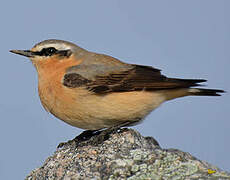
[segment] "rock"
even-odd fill
[[[82,179],[129,179],[127,180],[142,179],[146,180],[155,179],[172,179],[176,180],[187,179],[230,179],[230,174],[221,170],[218,168],[196,158],[187,153],[174,149],[162,149],[152,137],[144,137],[134,130],[125,128],[114,132],[109,133],[106,140],[100,144],[96,143],[99,135],[95,135],[88,140],[78,143],[75,141],[71,141],[65,144],[61,149],[57,149],[53,156],[49,157],[45,162],[43,166],[32,171],[26,178],[27,180],[48,179],[62,179],[67,180]]]

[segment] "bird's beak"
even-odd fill
[[[35,54],[33,51],[27,50],[10,50],[10,52],[21,55],[32,58],[33,56],[34,58]]]

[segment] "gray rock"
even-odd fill
[[[197,159],[189,154],[175,149],[162,149],[152,137],[142,137],[137,131],[130,129],[124,129],[107,134],[107,140],[101,143],[97,142],[100,135],[93,136],[88,140],[78,143],[75,141],[70,141],[64,144],[62,148],[56,150],[53,156],[49,157],[45,162],[43,166],[32,171],[26,178],[27,180],[42,179],[57,179],[71,180],[80,179],[84,180],[91,179],[108,179],[112,180],[115,179],[142,180],[155,179],[153,180],[168,179],[178,180],[187,179],[230,179],[230,174],[221,170],[220,169],[205,162]]]

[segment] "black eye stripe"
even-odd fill
[[[56,53],[57,51],[54,47],[50,47],[48,48],[44,48],[40,51],[40,55],[43,56],[50,56]]]
[[[36,55],[41,56],[51,56],[55,54],[62,56],[64,56],[69,57],[71,54],[71,50],[58,50],[53,47],[47,47],[49,48],[44,48],[41,50],[33,53]]]
[[[71,55],[71,51],[69,50],[62,50],[57,52],[60,56],[64,56],[69,57]]]

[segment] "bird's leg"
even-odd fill
[[[79,135],[74,138],[73,141],[79,142],[88,140],[89,139],[93,136],[101,133],[100,132],[99,130],[87,130],[85,131],[84,131]]]
[[[109,134],[118,130],[122,127],[126,126],[130,124],[130,122],[127,122],[120,124],[116,126],[110,127],[98,133],[100,134],[94,138],[96,139],[93,139],[93,144],[96,145],[103,143],[105,140],[109,139]]]
[[[65,145],[69,143],[74,142],[77,144],[79,144],[81,142],[89,140],[92,136],[97,136],[92,140],[92,144],[96,145],[100,144],[109,138],[109,134],[116,131],[122,127],[126,126],[130,124],[130,122],[127,122],[120,124],[116,126],[110,127],[104,130],[88,130],[84,131],[79,135],[74,138],[75,139],[70,140],[67,142],[63,142],[58,145],[57,148],[61,148]]]
[[[93,136],[101,133],[99,132],[101,131],[95,130],[85,130],[87,131],[83,131],[80,135],[77,136],[73,139],[66,142],[63,142],[58,145],[57,148],[61,148],[65,145],[72,142],[78,143],[84,141],[85,141],[89,139]]]

